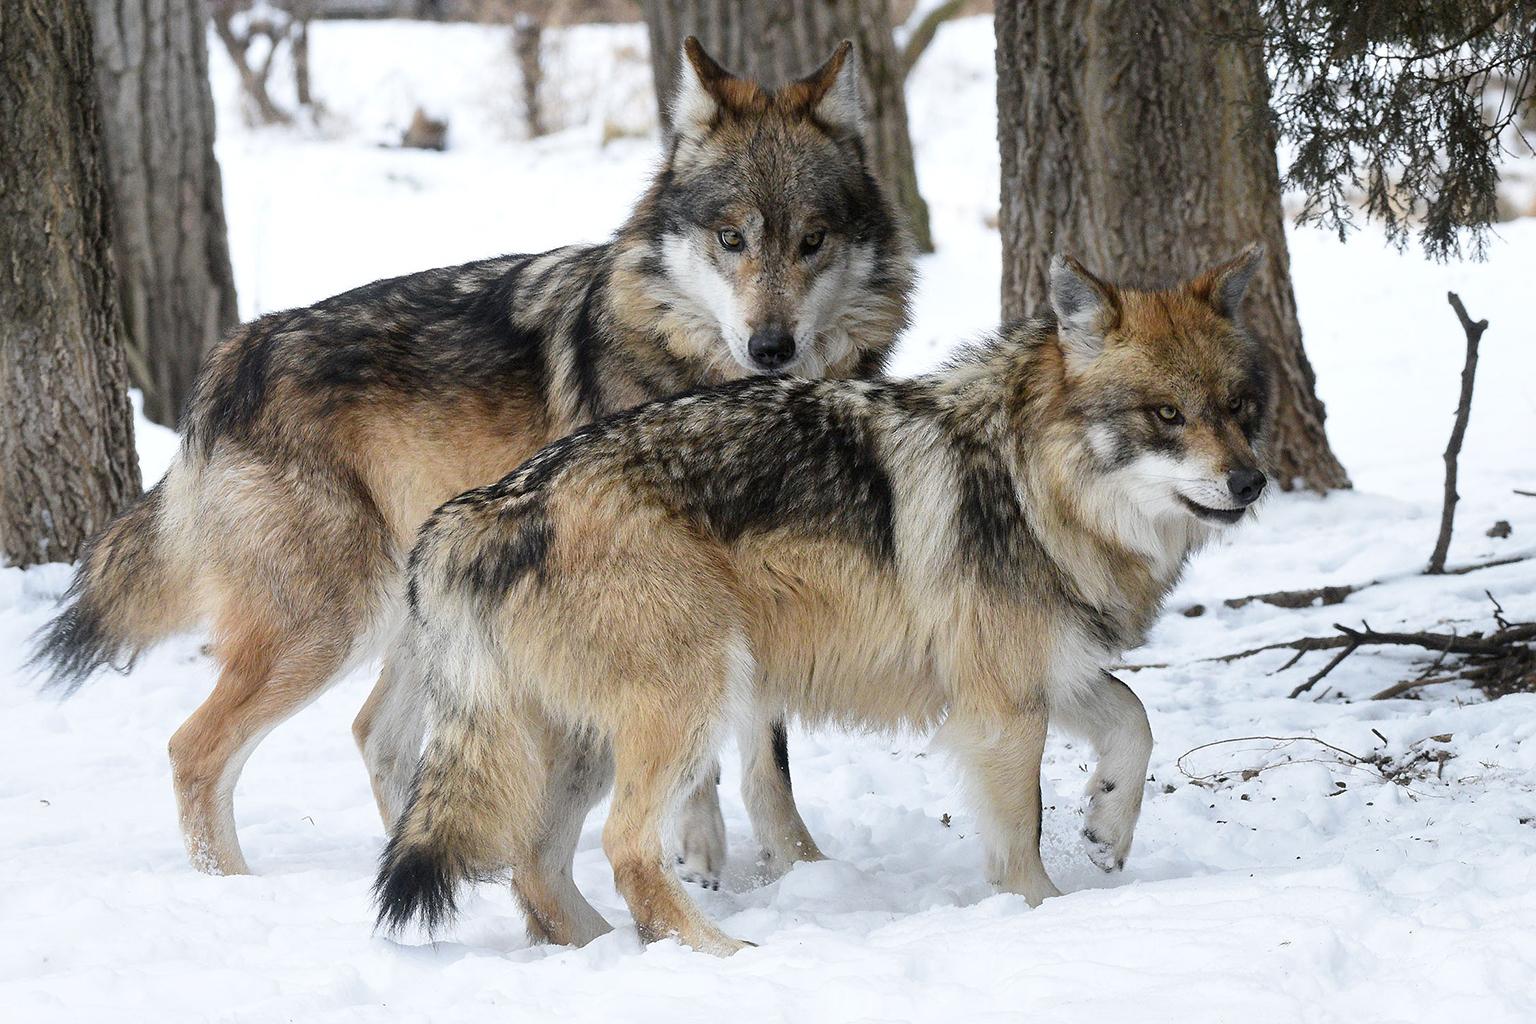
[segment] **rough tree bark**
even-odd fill
[[[16,566],[77,558],[84,541],[138,494],[140,481],[133,441],[120,317],[116,299],[92,57],[90,20],[86,0],[6,0],[0,7],[0,137],[6,140],[5,158],[0,161],[0,559]]]
[[[1015,319],[1045,308],[1049,257],[1056,250],[1072,251],[1092,269],[1115,279],[1180,278],[1228,257],[1252,239],[1264,243],[1268,255],[1243,304],[1249,329],[1270,349],[1275,367],[1277,412],[1270,467],[1280,484],[1321,490],[1349,486],[1348,477],[1329,446],[1312,370],[1303,349],[1290,280],[1273,132],[1252,130],[1254,111],[1266,109],[1269,86],[1260,45],[1249,31],[1259,15],[1254,0],[1155,0],[1129,5],[1102,0],[998,0],[996,9],[1004,316]]]
[[[131,379],[144,392],[147,417],[173,427],[188,397],[205,349],[239,321],[228,247],[220,171],[213,151],[214,113],[207,68],[206,17],[201,0],[91,0],[106,164],[112,199],[112,233],[121,307],[128,327],[128,357]]]
[[[676,84],[682,43],[689,34],[697,36],[708,51],[728,69],[776,87],[818,67],[844,38],[853,40],[860,60],[868,115],[869,152],[874,169],[898,210],[904,215],[921,252],[934,251],[927,206],[918,189],[903,88],[906,70],[901,51],[894,45],[890,0],[788,0],[772,3],[742,3],[737,0],[643,0],[663,128],[668,127],[670,98]]]

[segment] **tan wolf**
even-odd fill
[[[1108,871],[1123,865],[1139,813],[1152,736],[1140,701],[1104,668],[1142,640],[1188,556],[1218,529],[1241,519],[1263,490],[1262,448],[1269,392],[1262,350],[1236,323],[1237,304],[1261,254],[1255,249],[1171,291],[1113,287],[1062,256],[1051,264],[1052,315],[1013,327],[937,372],[906,382],[747,380],[643,406],[558,440],[499,482],[451,500],[428,519],[410,559],[411,604],[398,662],[428,690],[432,729],[406,811],[394,827],[376,887],[381,923],[394,927],[418,917],[432,928],[452,914],[457,883],[507,869],[535,936],[582,944],[609,927],[571,883],[569,839],[613,771],[616,793],[602,837],[615,879],[644,938],[671,937],[721,955],[741,946],[705,918],[662,864],[661,822],[708,764],[728,727],[750,736],[784,716],[871,729],[939,726],[983,809],[990,880],[1034,904],[1059,893],[1040,861],[1040,767],[1048,721],[1088,736],[1098,752],[1084,831],[1093,861]],[[743,787],[758,836],[790,859],[816,850],[765,757]]]
[[[874,376],[906,323],[912,251],[864,157],[858,75],[845,42],[819,70],[774,92],[730,75],[689,39],[664,160],[629,220],[610,242],[494,259],[374,283],[306,308],[271,314],[239,329],[210,354],[183,422],[183,446],[166,478],[98,537],[82,561],[65,610],[45,632],[37,656],[71,689],[104,663],[122,663],[174,631],[208,620],[221,673],[212,694],[169,742],[181,823],[194,864],[221,874],[247,871],[236,833],[231,793],[244,763],[260,740],[393,634],[403,602],[403,568],[418,528],[436,506],[470,487],[494,481],[547,443],[602,415],[704,384],[768,372],[814,377]],[[396,687],[389,664],[354,725],[386,826],[401,808],[420,749],[419,697]],[[684,873],[716,885],[724,840],[713,781],[705,782],[683,831]],[[782,731],[769,724],[761,744],[782,750]]]

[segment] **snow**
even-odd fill
[[[63,704],[39,694],[19,662],[70,577],[66,565],[0,570],[0,1004],[13,1021],[797,1020],[1530,1021],[1536,1012],[1536,696],[1488,700],[1458,683],[1428,688],[1420,700],[1363,700],[1417,669],[1410,652],[1357,653],[1320,684],[1320,701],[1285,697],[1327,654],[1280,672],[1284,651],[1221,664],[1200,659],[1366,620],[1376,627],[1488,628],[1493,593],[1512,619],[1536,619],[1536,576],[1527,562],[1439,580],[1419,576],[1437,531],[1442,465],[1464,343],[1443,293],[1458,290],[1474,317],[1489,318],[1462,472],[1453,565],[1536,550],[1536,501],[1510,492],[1536,489],[1536,356],[1527,315],[1536,218],[1503,224],[1486,263],[1439,266],[1387,248],[1370,228],[1345,243],[1308,229],[1289,237],[1296,293],[1332,441],[1358,486],[1354,492],[1273,497],[1257,522],[1197,557],[1135,664],[1168,664],[1123,675],[1147,704],[1157,739],[1136,846],[1123,875],[1100,875],[1077,845],[1089,752],[1058,736],[1046,752],[1044,858],[1065,895],[1034,910],[984,883],[975,815],[959,797],[956,772],[920,738],[796,732],[792,739],[797,801],[830,859],[761,885],[729,754],[722,791],[733,856],[722,891],[694,893],[710,915],[760,946],[722,962],[667,942],[641,947],[599,849],[602,809],[589,820],[576,861],[576,881],[618,930],[580,951],[530,944],[504,886],[477,886],[456,926],[436,944],[373,936],[367,892],[383,837],[348,727],[372,680],[360,671],[271,736],[252,759],[236,795],[242,839],[257,876],[210,879],[187,867],[177,831],[164,742],[209,690],[213,667],[193,635],[150,652],[127,677],[106,675]],[[529,143],[503,121],[515,77],[498,29],[387,23],[317,25],[312,38],[317,90],[332,115],[314,128],[252,131],[241,126],[228,62],[213,54],[231,238],[244,314],[305,303],[384,274],[607,235],[623,216],[655,158],[653,139],[604,132],[616,118],[648,116],[643,32],[636,26],[559,32],[568,95],[608,97],[590,118],[572,103],[559,133]],[[913,134],[941,251],[924,261],[917,322],[897,361],[909,373],[997,319],[996,165],[989,24],[973,18],[944,27],[910,83]],[[1388,580],[1327,609],[1224,608],[1222,599],[1271,589]],[[380,148],[420,101],[454,122],[446,155]],[[175,437],[139,420],[145,482],[164,472]],[[1399,783],[1319,744],[1247,738],[1311,736],[1356,755],[1418,765]],[[1496,518],[1514,525],[1507,541],[1484,536]]]

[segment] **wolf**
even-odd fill
[[[956,754],[984,813],[989,879],[1034,905],[1059,893],[1040,861],[1040,764],[1048,721],[1086,735],[1098,751],[1084,830],[1091,858],[1106,871],[1123,867],[1139,812],[1152,738],[1142,703],[1105,668],[1143,639],[1191,552],[1248,513],[1266,485],[1261,467],[1270,390],[1263,350],[1238,325],[1238,303],[1261,255],[1253,248],[1187,283],[1162,291],[1113,286],[1064,256],[1050,266],[1052,314],[1014,326],[936,373],[908,381],[746,380],[647,405],[585,428],[543,450],[509,476],[450,501],[428,518],[410,558],[410,609],[401,660],[428,691],[432,727],[406,811],[393,828],[375,888],[381,925],[440,924],[452,914],[457,883],[507,869],[534,936],[582,944],[608,928],[571,882],[568,839],[612,771],[616,791],[602,841],[643,939],[671,936],[696,949],[726,955],[743,945],[706,919],[663,865],[659,829],[669,809],[710,762],[716,741],[733,724],[749,736],[783,716],[876,729],[940,726],[939,741]],[[760,755],[743,790],[759,836],[788,857],[816,848],[793,809],[788,777]]]
[[[221,673],[211,694],[169,742],[182,831],[194,865],[218,874],[247,872],[236,831],[231,794],[244,762],[266,733],[314,699],[347,668],[376,652],[401,618],[404,564],[418,528],[436,506],[469,488],[498,479],[548,442],[608,413],[702,385],[767,373],[825,377],[876,376],[907,321],[913,252],[865,157],[858,73],[847,42],[809,76],[773,90],[731,75],[689,38],[675,100],[674,128],[653,181],[612,241],[476,262],[377,282],[304,308],[268,315],[239,329],[209,354],[183,420],[180,452],[165,479],[104,530],[84,556],[62,612],[42,634],[35,656],[70,690],[105,663],[122,664],[172,632],[209,620]],[[420,701],[387,664],[353,726],[386,827],[403,804],[420,745]],[[717,886],[724,839],[713,782],[706,782],[683,829],[684,872]],[[767,725],[766,747],[783,751],[782,731]]]

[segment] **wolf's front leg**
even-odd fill
[[[1124,868],[1141,807],[1144,786],[1152,745],[1152,732],[1143,705],[1126,684],[1106,672],[1052,703],[1052,716],[1068,730],[1089,738],[1099,760],[1087,788],[1089,802],[1083,833],[1090,859],[1106,873]]]
[[[1032,706],[1015,705],[982,712],[953,711],[944,727],[944,737],[964,765],[981,806],[989,879],[1002,890],[1022,894],[1032,907],[1060,893],[1046,873],[1040,854],[1042,812],[1040,774],[1048,717],[1043,702]]]

